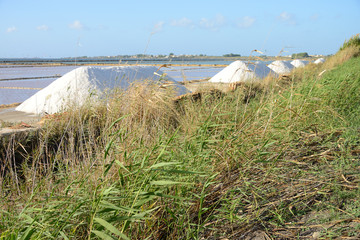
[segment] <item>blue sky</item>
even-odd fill
[[[278,55],[283,48],[283,55],[300,52],[307,52],[311,54],[334,54],[344,41],[360,31],[360,0],[346,0],[342,1],[328,0],[268,1],[214,0],[183,0],[179,1],[141,0],[100,0],[95,1],[89,0],[0,0],[0,58],[13,57],[56,57],[79,56],[101,56],[144,53],[151,54],[193,54],[222,55],[228,53],[236,53],[248,56],[252,50],[257,49],[269,55]]]

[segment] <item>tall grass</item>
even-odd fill
[[[357,35],[353,35],[349,40],[345,40],[344,45],[340,47],[340,51],[350,47],[360,47],[360,38],[359,34],[355,34]]]
[[[360,217],[359,184],[359,122],[358,93],[360,86],[358,69],[360,65],[359,58],[353,58],[343,64],[344,55],[354,56],[355,50],[349,47],[336,54],[327,64],[317,66],[311,65],[296,73],[285,82],[276,80],[268,81],[265,87],[250,85],[241,85],[236,91],[225,94],[204,94],[197,100],[189,98],[174,102],[171,96],[149,87],[136,86],[127,92],[120,92],[105,105],[94,107],[88,106],[76,111],[53,116],[46,121],[38,136],[12,140],[11,144],[4,142],[6,160],[11,163],[1,176],[0,221],[0,239],[242,239],[262,236],[277,239],[309,238],[315,234],[328,238],[360,236],[358,221]],[[329,70],[321,77],[317,76],[324,68]],[[15,146],[22,156],[15,156]],[[30,140],[35,147],[26,148]]]

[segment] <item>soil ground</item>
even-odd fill
[[[2,108],[4,109],[0,109],[0,121],[15,123],[19,122],[34,123],[39,122],[41,119],[41,117],[37,115],[32,114],[19,111],[16,111],[15,108]]]
[[[19,111],[15,111],[15,107],[20,104],[13,104],[9,105],[0,105],[0,138],[21,132],[28,131],[33,131],[39,128],[39,122],[42,118],[40,116]]]

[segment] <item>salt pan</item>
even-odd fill
[[[115,88],[127,89],[132,83],[148,81],[161,85],[161,81],[163,77],[163,73],[153,66],[132,66],[110,67],[88,67],[80,67],[71,71],[53,82],[45,88],[39,91],[16,108],[17,111],[39,114],[47,113],[51,114],[62,111],[65,107],[70,106],[76,107],[83,104],[90,99],[97,99],[102,97]],[[170,78],[166,78],[166,80],[171,82],[178,95],[184,94],[188,92],[186,88],[180,85],[174,80]]]

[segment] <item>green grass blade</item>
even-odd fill
[[[162,162],[160,163],[159,163],[152,165],[149,169],[159,168],[161,167],[170,166],[182,164],[179,162]]]
[[[108,222],[107,221],[100,218],[94,218],[94,220],[100,224],[108,230],[114,234],[124,239],[129,240],[129,238],[124,234],[118,230],[118,229]]]
[[[174,185],[179,185],[177,184],[181,185],[179,184],[184,185],[191,184],[193,183],[179,182],[168,180],[160,180],[158,181],[151,181],[150,184],[153,185],[161,186]]]
[[[93,230],[92,233],[93,233],[99,237],[104,240],[113,240],[115,239],[110,236],[102,232],[95,230]]]
[[[118,165],[127,172],[129,172],[129,171],[119,160],[115,160],[115,163]]]
[[[27,229],[20,239],[21,240],[29,240],[34,233],[35,233],[35,229],[30,226],[30,227],[27,228]]]
[[[60,234],[65,240],[69,240],[69,239],[62,230],[61,232],[60,230]]]

